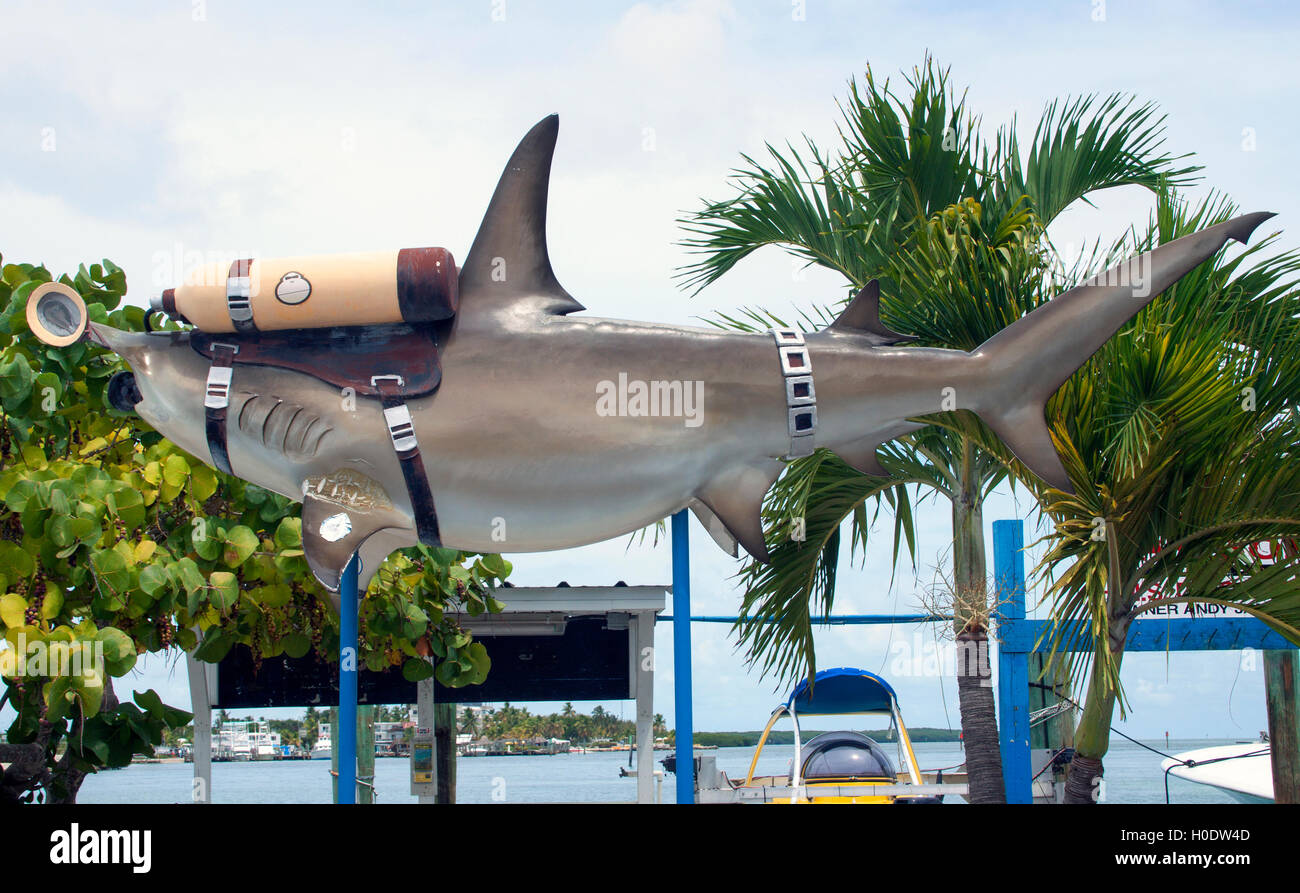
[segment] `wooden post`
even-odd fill
[[[1293,650],[1265,650],[1264,655],[1265,681],[1273,782],[1275,802],[1281,804],[1300,804],[1300,652]]]
[[[653,611],[639,612],[632,617],[632,639],[634,646],[636,717],[636,747],[637,803],[648,804],[654,802],[653,698],[654,638],[655,616]]]
[[[188,652],[186,656],[194,727],[194,737],[191,743],[193,762],[192,803],[211,803],[212,747],[211,697],[207,681],[207,666]]]
[[[373,804],[374,800],[373,782],[375,774],[374,707],[370,705],[359,705],[358,710],[358,718],[356,734],[357,772],[357,804]]]
[[[454,804],[456,787],[456,705],[452,703],[439,703],[434,704],[435,775],[437,784],[436,803],[443,804]]]
[[[435,726],[435,683],[433,678],[427,678],[417,683],[417,727],[431,729]],[[419,803],[433,803],[437,802],[435,795],[422,792],[417,795]],[[438,770],[437,757],[437,744],[435,736],[434,745],[434,776],[436,780]]]

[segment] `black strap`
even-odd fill
[[[373,377],[372,383],[379,393],[384,412],[385,421],[403,473],[420,541],[426,545],[437,547],[442,545],[436,511],[409,410],[403,397],[404,381],[400,375],[382,375]]]
[[[252,259],[241,259],[233,262],[228,273],[226,293],[228,312],[232,323],[237,333],[245,335],[256,333],[258,330],[253,318],[251,303],[251,269]]]
[[[227,420],[230,390],[233,376],[233,360],[239,348],[235,345],[221,343],[213,345],[212,364],[209,371],[205,393],[205,425],[207,442],[214,467],[226,474],[233,474],[227,448]]]

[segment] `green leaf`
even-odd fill
[[[190,467],[188,463],[182,456],[174,454],[167,457],[163,464],[163,481],[175,489],[181,489],[190,473]]]
[[[280,522],[276,529],[274,537],[276,546],[281,550],[295,550],[302,547],[301,517],[287,517]]]
[[[191,525],[191,541],[196,554],[206,561],[214,561],[222,554],[223,548],[221,533],[212,523]]]
[[[137,657],[135,645],[131,637],[121,630],[114,627],[104,627],[99,630],[96,636],[97,640],[102,643],[106,668],[110,676],[121,677],[134,667]]]
[[[436,673],[433,663],[424,659],[411,657],[405,660],[402,667],[402,675],[408,682],[418,682],[431,677]]]
[[[170,587],[171,578],[167,570],[162,565],[156,563],[146,566],[139,574],[139,584],[142,590],[151,596],[157,597],[159,593]]]
[[[287,656],[294,659],[303,658],[311,648],[311,640],[309,636],[303,633],[289,633],[282,637],[281,643]]]
[[[233,568],[241,565],[260,545],[259,537],[249,528],[242,525],[237,525],[226,532],[222,559],[226,565]]]
[[[35,377],[26,356],[16,352],[8,361],[0,363],[0,399],[6,409],[16,409],[31,396]]]
[[[207,585],[207,581],[194,561],[187,557],[177,561],[168,569],[174,578],[178,580],[188,594],[202,589]]]
[[[121,554],[113,550],[93,552],[91,562],[97,574],[102,587],[108,590],[104,594],[110,597],[127,593],[129,588],[131,575]]]
[[[200,502],[204,502],[214,494],[218,486],[218,480],[214,471],[204,464],[196,464],[190,470],[190,487],[192,495]]]
[[[133,691],[133,698],[137,705],[153,718],[161,719],[165,708],[160,696],[152,688],[143,692]]]
[[[229,611],[238,600],[239,590],[238,578],[232,573],[221,571],[214,571],[209,576],[209,582],[211,589],[208,600],[223,614]]]

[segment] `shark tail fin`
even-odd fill
[[[1231,239],[1243,243],[1272,213],[1260,212],[1240,216],[1164,244],[1096,276],[1054,298],[987,340],[973,352],[990,384],[975,410],[1023,464],[1053,487],[1070,492],[1072,488],[1043,416],[1047,399],[1137,312],[1195,267],[1215,255]]]

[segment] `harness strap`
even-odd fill
[[[231,265],[226,283],[226,297],[229,316],[237,333],[246,335],[258,332],[253,316],[251,305],[251,269],[252,259],[235,260]]]
[[[796,458],[811,455],[815,449],[817,418],[816,398],[810,354],[802,333],[797,329],[775,328],[771,331],[778,350],[786,392],[790,448],[787,458]]]
[[[205,393],[205,425],[207,442],[214,467],[226,474],[233,474],[227,448],[227,418],[229,403],[229,395],[233,377],[233,361],[240,347],[226,343],[213,343],[212,348],[212,362],[207,377]]]
[[[441,546],[440,532],[434,502],[421,456],[412,418],[403,394],[405,382],[402,376],[393,374],[373,376],[370,383],[379,393],[386,425],[403,473],[420,541],[429,546]]]

